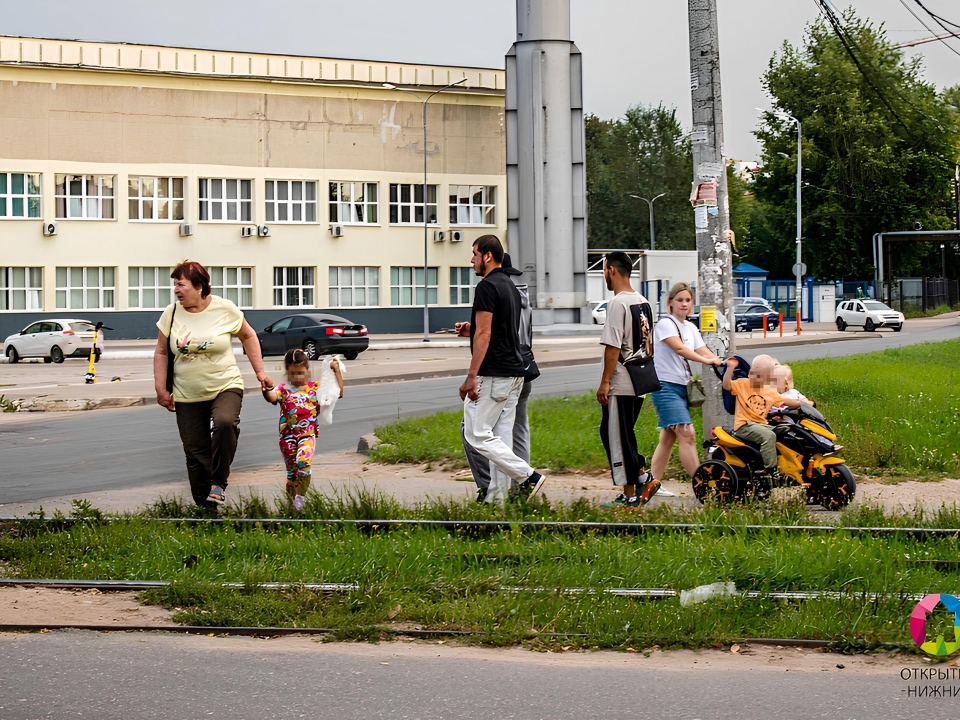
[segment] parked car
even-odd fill
[[[740,304],[734,306],[735,322],[735,332],[743,332],[758,329],[763,329],[765,318],[768,331],[776,330],[779,326],[778,315],[767,305]],[[696,312],[688,315],[687,320],[700,328],[700,315],[698,307]]]
[[[734,306],[735,330],[739,332],[762,329],[766,323],[767,330],[772,331],[779,327],[778,315],[770,309],[769,305],[753,304],[743,304]]]
[[[368,330],[366,326],[352,323],[343,317],[320,313],[302,313],[281,318],[261,331],[257,333],[263,355],[282,355],[291,349],[303,349],[311,361],[324,354],[342,354],[348,360],[356,359],[359,353],[368,349],[369,343]]]
[[[605,324],[606,315],[607,301],[603,301],[595,306],[592,312],[593,323],[602,325]]]
[[[94,323],[87,320],[54,318],[32,323],[18,333],[7,337],[3,344],[4,352],[10,363],[17,363],[21,358],[42,357],[44,362],[62,363],[66,357],[80,356],[88,359],[95,332],[97,335],[95,361],[99,361],[104,343],[102,330],[97,333]]]
[[[769,301],[761,297],[734,297],[733,302],[734,306],[741,305],[763,305],[771,310],[773,309]]]
[[[863,326],[866,331],[871,332],[881,327],[890,327],[897,332],[901,331],[903,323],[903,315],[881,302],[867,299],[854,299],[842,302],[838,305],[836,323],[838,330],[843,331],[849,326]]]

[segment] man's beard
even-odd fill
[[[608,275],[605,275],[604,279],[605,279],[606,288],[611,291],[613,290],[612,282],[612,278]]]
[[[481,277],[485,277],[486,273],[486,266],[484,261],[482,260],[478,269],[475,266],[475,274]]]

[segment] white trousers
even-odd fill
[[[513,429],[519,395],[523,387],[523,378],[486,377],[478,377],[478,399],[473,401],[466,397],[464,404],[464,439],[491,463],[491,477],[486,500],[491,503],[507,499],[512,479],[520,482],[525,480],[535,471],[529,464],[513,452]]]

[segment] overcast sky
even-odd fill
[[[311,0],[298,2],[271,0],[89,0],[81,4],[72,0],[0,0],[0,34],[86,40],[119,41],[219,49],[503,68],[503,58],[515,38],[515,0]],[[572,0],[572,35],[584,57],[584,90],[586,110],[602,117],[619,117],[632,103],[663,104],[677,107],[683,126],[690,126],[689,67],[685,1],[681,0]],[[794,44],[801,42],[805,25],[817,16],[815,0],[719,0],[722,81],[727,156],[752,160],[759,152],[751,131],[756,127],[756,108],[770,105],[759,84],[769,59],[785,39]],[[859,13],[885,25],[890,37],[898,42],[930,35],[902,5],[903,1],[923,16],[913,0],[855,0]],[[911,51],[924,54],[928,78],[941,86],[960,82],[960,56],[938,42]],[[925,6],[960,23],[960,4],[953,0],[925,0]],[[834,0],[835,6],[845,7],[843,0]],[[952,44],[960,54],[960,39]]]

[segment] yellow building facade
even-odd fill
[[[170,301],[169,269],[187,257],[210,268],[215,291],[244,307],[255,328],[302,307],[332,312],[369,325],[374,332],[421,330],[424,290],[432,306],[432,328],[449,327],[467,312],[476,279],[469,267],[472,241],[489,232],[505,239],[506,199],[503,71],[197,50],[164,47],[0,37],[0,333],[7,334],[42,316],[98,318],[118,329],[115,337],[151,337],[158,312]],[[423,96],[465,77],[465,83],[436,95],[427,107],[427,148],[423,147],[420,103],[410,95],[383,87],[386,82]],[[428,213],[428,271],[424,288],[423,212]],[[422,193],[424,150],[427,157],[427,202]]]

